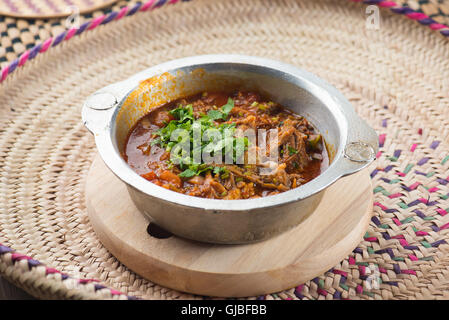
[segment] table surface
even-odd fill
[[[0,277],[0,300],[27,300],[36,299],[24,291],[11,284],[6,280]]]

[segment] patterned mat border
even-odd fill
[[[56,4],[48,0],[45,1],[45,3],[52,11],[52,13],[46,12],[41,12],[40,8],[29,1],[24,1],[25,3],[32,12],[24,13],[20,13],[20,9],[21,5],[15,6],[14,2],[10,0],[5,1],[10,10],[8,11],[4,9],[1,10],[0,14],[10,17],[19,19],[23,18],[34,19],[50,19],[57,18],[66,17],[70,15],[70,13],[64,13],[62,9]],[[108,2],[104,1],[100,3],[94,3],[90,1],[85,1],[85,5],[90,6],[82,8],[79,12],[81,14],[89,13],[113,5],[117,0],[109,0]],[[65,0],[64,5],[77,5],[69,0]]]
[[[72,28],[63,32],[55,37],[51,37],[42,43],[37,45],[21,54],[18,58],[2,69],[0,75],[0,83],[4,81],[8,75],[15,71],[19,67],[23,66],[27,61],[35,58],[37,54],[45,52],[51,47],[55,47],[63,41],[71,39],[74,36],[79,35],[86,31],[95,29],[97,26],[105,24],[115,20],[119,20],[125,16],[130,16],[140,11],[144,12],[150,10],[160,7],[166,4],[174,4],[181,1],[191,1],[189,0],[150,0],[143,4],[139,3],[130,7],[124,7],[119,11],[114,11],[108,14],[102,15],[84,23],[78,28]],[[414,10],[410,8],[399,5],[395,1],[375,0],[348,0],[352,2],[361,2],[368,5],[376,5],[383,8],[387,8],[397,14],[403,15],[409,19],[416,21],[423,25],[427,26],[433,30],[438,31],[444,36],[449,38],[449,26],[437,22],[425,14]]]
[[[134,6],[124,7],[121,10],[112,12],[98,17],[84,23],[78,28],[72,28],[54,37],[51,37],[42,43],[37,45],[26,51],[0,71],[0,83],[4,81],[8,75],[14,72],[17,68],[22,66],[28,61],[33,59],[40,53],[46,52],[49,48],[54,47],[62,42],[89,30],[93,30],[100,25],[106,24],[112,21],[121,19],[126,16],[131,16],[138,12],[150,11],[168,4],[174,4],[183,1],[191,1],[189,0],[150,0],[144,3],[138,3]],[[133,296],[129,296],[124,293],[100,284],[100,281],[95,279],[80,279],[74,278],[56,269],[46,266],[33,258],[16,252],[11,248],[0,243],[0,264],[4,263],[7,267],[20,268],[23,273],[31,273],[34,269],[43,268],[45,277],[51,277],[56,280],[69,284],[72,289],[84,290],[83,286],[89,285],[90,290],[94,293],[101,291],[103,296],[108,296],[112,298],[135,300],[139,299]],[[376,5],[380,7],[389,9],[394,13],[403,15],[409,19],[416,21],[436,31],[449,39],[449,26],[437,22],[425,14],[414,10],[408,7],[402,6],[393,1],[377,0],[347,0],[353,2],[359,2],[369,5]],[[299,296],[303,285],[299,285],[295,290]],[[263,295],[257,299],[264,299]],[[325,295],[328,294],[324,292],[321,294]],[[381,141],[383,137],[379,137]]]
[[[43,268],[44,277],[51,277],[56,280],[62,281],[63,283],[67,283],[67,288],[71,287],[76,290],[83,289],[83,286],[90,285],[94,292],[102,290],[102,296],[109,296],[113,299],[120,299],[137,300],[138,298],[133,296],[129,296],[122,292],[102,285],[98,279],[78,279],[71,277],[67,274],[63,273],[57,269],[46,266],[40,262],[30,257],[16,252],[11,248],[0,243],[0,264],[5,263],[7,267],[11,267],[21,269],[23,273],[29,272],[31,273],[34,269]],[[24,264],[26,265],[24,269]]]

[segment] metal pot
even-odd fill
[[[137,208],[160,226],[178,236],[203,242],[232,244],[258,241],[272,237],[295,226],[311,214],[318,205],[326,188],[343,176],[357,172],[373,161],[378,149],[378,137],[374,130],[358,117],[348,100],[335,88],[312,74],[285,63],[257,57],[237,55],[205,55],[185,58],[164,63],[145,70],[123,81],[104,87],[87,98],[82,111],[83,123],[94,135],[97,148],[102,158],[111,171],[127,185],[130,196]],[[128,133],[136,122],[153,108],[178,98],[209,90],[220,90],[228,87],[241,88],[262,92],[273,100],[306,117],[322,134],[326,143],[331,162],[328,168],[312,181],[292,190],[264,198],[241,200],[219,200],[194,197],[168,190],[149,182],[133,171],[123,159],[122,154]]]

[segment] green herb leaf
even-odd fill
[[[213,172],[215,174],[220,174],[222,170],[223,168],[224,170],[224,168],[217,166],[218,167],[214,167]]]
[[[183,172],[179,174],[179,176],[184,178],[188,178],[192,177],[196,175],[196,171],[192,170],[190,168],[183,171]]]
[[[234,100],[230,98],[228,98],[227,104],[221,107],[224,116],[223,119],[226,119],[228,116],[230,112],[234,107]]]
[[[207,116],[212,120],[226,120],[230,112],[234,107],[234,103],[233,99],[229,98],[227,104],[223,105],[220,110],[209,110]]]
[[[178,120],[182,122],[186,121],[187,120],[193,120],[193,106],[190,104],[184,107],[180,105],[179,107],[170,111],[169,113],[175,117]]]
[[[298,153],[298,150],[295,149],[290,146],[288,146],[289,156],[290,154],[290,156]]]
[[[248,146],[248,138],[234,137],[236,124],[234,123],[222,123],[216,124],[215,120],[226,120],[234,106],[234,100],[229,98],[226,104],[217,110],[209,110],[208,115],[202,114],[196,120],[193,113],[193,107],[191,104],[184,106],[180,105],[168,112],[176,119],[169,122],[165,127],[161,128],[154,133],[151,145],[158,145],[171,153],[171,159],[166,161],[173,164],[176,161],[178,168],[183,170],[179,175],[180,177],[187,178],[213,170],[214,174],[218,174],[224,179],[229,177],[229,172],[223,167],[217,166],[217,167],[200,164],[195,163],[194,158],[198,153],[207,152],[217,154],[224,149],[229,152],[231,157],[235,162],[237,158],[241,158]],[[220,139],[212,141],[202,141],[194,145],[193,140],[194,132],[199,129],[202,133],[210,129],[218,130]],[[190,143],[190,152],[177,152],[179,142],[186,143]],[[187,136],[183,135],[178,135],[177,141],[171,141],[173,133],[178,129],[183,129],[187,132]],[[228,155],[223,154],[226,160]]]
[[[229,177],[229,172],[225,167],[216,166],[213,170],[214,175],[220,175],[222,179],[225,179]]]
[[[207,116],[208,114],[208,117],[212,120],[216,120],[223,119],[223,113],[219,110],[209,110]]]

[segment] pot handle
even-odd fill
[[[140,82],[153,76],[159,73],[163,65],[158,65],[160,66],[151,67],[140,72],[122,81],[111,84],[95,92],[86,99],[82,111],[82,116],[83,124],[94,134],[102,132],[108,125],[111,116],[116,108],[128,95],[128,94],[139,86]]]
[[[361,118],[354,112],[352,116],[348,121],[349,131],[348,139],[346,144],[342,151],[342,155],[338,163],[338,170],[342,177],[359,171],[371,164],[376,158],[379,149],[378,136],[375,130],[371,127]]]
[[[136,87],[137,87],[140,79],[129,78],[129,79],[120,82],[114,83],[99,90],[88,96],[84,103],[82,110],[82,119],[83,123],[92,134],[97,135],[104,131],[108,126],[110,119],[116,108],[125,97]]]

